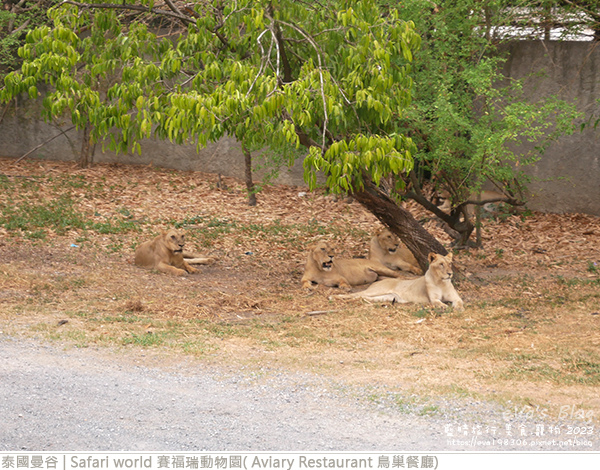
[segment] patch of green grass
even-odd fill
[[[125,218],[108,219],[103,222],[93,222],[88,215],[76,209],[74,200],[68,195],[62,194],[51,200],[38,200],[34,199],[17,201],[9,201],[0,205],[0,225],[11,232],[21,232],[25,238],[36,240],[45,240],[51,231],[59,235],[63,235],[70,230],[93,231],[103,234],[119,234],[140,230],[140,222],[129,219],[130,215],[126,208],[122,208],[120,212]],[[16,190],[13,186],[10,190]]]
[[[549,381],[558,385],[571,385],[575,384],[586,385],[596,385],[600,384],[600,358],[597,354],[580,352],[578,356],[567,355],[562,357],[560,363],[549,364],[545,358],[535,354],[512,354],[507,356],[507,359],[513,363],[500,374],[501,378],[509,380],[538,381]]]
[[[70,280],[70,284],[72,288],[80,288],[85,286],[87,282],[86,279],[82,278],[76,278]]]
[[[43,323],[39,323],[32,326],[31,330],[38,333],[51,340],[56,341],[67,341],[72,343],[79,348],[88,347],[89,341],[88,334],[84,331],[76,329],[71,329],[63,327],[57,327],[56,324]]]
[[[12,184],[9,178],[5,175],[0,175],[0,189],[5,191],[11,188]]]
[[[81,348],[87,348],[90,342],[88,336],[85,332],[76,330],[69,330],[62,336],[65,338],[74,343],[76,347]]]
[[[89,215],[77,209],[76,202],[84,189],[84,197],[90,197],[94,194],[108,190],[103,185],[96,183],[92,185],[82,175],[62,175],[58,177],[41,177],[17,179],[13,179],[2,176],[0,180],[0,188],[7,194],[16,196],[0,205],[0,225],[10,232],[16,232],[28,239],[37,240],[46,240],[49,233],[53,232],[58,235],[63,235],[70,230],[79,230],[84,232],[92,231],[104,234],[119,234],[140,230],[140,222],[132,219],[132,213],[126,207],[122,207],[117,211],[119,215],[101,222],[94,222]],[[54,193],[55,197],[42,199],[38,194],[42,185]],[[72,190],[77,190],[76,195]]]
[[[191,238],[196,240],[203,246],[209,247],[222,236],[226,235],[239,237],[240,243],[250,238],[268,239],[273,245],[296,246],[302,245],[307,241],[319,236],[330,235],[344,237],[350,234],[364,238],[368,237],[369,233],[363,230],[345,227],[341,228],[334,225],[323,224],[314,220],[306,224],[283,224],[279,219],[267,224],[257,223],[242,223],[238,221],[213,217],[195,216],[178,221],[171,220],[166,223],[180,229],[186,227]]]
[[[31,240],[36,240],[45,241],[47,237],[47,234],[45,230],[35,230],[37,231],[27,232],[25,234],[25,238]]]
[[[152,333],[148,332],[140,335],[132,333],[128,336],[122,339],[122,345],[134,345],[144,347],[151,347],[160,346],[164,344],[165,340],[165,333]]]
[[[47,183],[53,184],[54,188],[63,190],[66,188],[75,189],[79,189],[88,188],[89,184],[86,179],[83,175],[79,175],[65,174],[57,178],[49,177],[48,176]]]
[[[120,234],[135,231],[135,232],[140,231],[139,222],[132,220],[126,220],[118,219],[114,220],[108,219],[103,222],[90,223],[87,227],[91,230],[97,232],[101,234]]]
[[[109,253],[116,253],[122,251],[123,247],[124,247],[123,243],[119,242],[115,242],[117,243],[112,243],[107,245],[106,248]]]
[[[184,220],[178,221],[172,221],[173,226],[178,229],[185,228],[186,226],[203,224],[206,222],[207,218],[202,216],[193,216],[195,217],[187,218],[182,219]]]
[[[143,321],[144,319],[136,315],[133,315],[129,313],[125,312],[126,313],[122,315],[112,316],[105,316],[98,318],[98,322],[109,323],[137,323]]]
[[[429,310],[426,308],[420,308],[412,312],[412,316],[422,319],[427,317],[429,313]]]
[[[584,279],[576,277],[571,278],[567,278],[560,276],[556,276],[556,280],[559,286],[573,287],[580,286],[596,286],[600,285],[600,278],[596,279]]]
[[[535,363],[527,361],[523,362],[517,362],[500,374],[501,378],[508,380],[537,381],[550,381],[557,384],[564,381],[561,377],[560,370],[559,370],[544,363]]]
[[[576,381],[577,383],[581,383],[589,385],[596,385],[600,384],[600,358],[596,355],[587,358],[577,357],[573,358],[569,357],[565,359],[565,368],[570,372],[578,377]]]
[[[85,229],[88,223],[86,219],[85,215],[75,210],[73,200],[66,196],[60,196],[59,198],[49,201],[39,202],[35,204],[28,201],[23,201],[14,205],[9,205],[5,204],[0,207],[0,225],[11,231],[15,231],[19,230],[27,234],[38,233],[45,232],[50,229],[60,235],[71,229]]]
[[[434,405],[426,405],[419,409],[418,415],[423,416],[430,416],[438,414],[440,412],[440,408],[438,406]]]
[[[205,355],[214,351],[217,349],[213,346],[200,339],[198,340],[186,341],[180,344],[180,346],[184,353],[199,356]]]

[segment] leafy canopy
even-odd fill
[[[400,196],[413,197],[468,237],[473,226],[456,215],[445,217],[420,192],[424,179],[430,177],[451,193],[455,205],[465,203],[473,190],[490,180],[512,197],[526,179],[522,167],[537,160],[552,138],[573,131],[573,120],[578,116],[573,105],[552,97],[532,103],[523,92],[524,83],[501,75],[504,61],[501,32],[514,25],[517,12],[535,23],[547,13],[545,1],[531,6],[524,0],[454,0],[354,1],[244,0],[196,1],[193,5],[176,1],[130,0],[91,4],[66,0],[49,12],[54,26],[32,30],[19,54],[25,59],[20,71],[7,75],[0,101],[25,93],[35,99],[41,83],[45,83],[44,114],[48,120],[67,114],[79,128],[90,129],[93,141],[108,141],[116,151],[141,151],[139,141],[150,136],[179,143],[194,142],[201,147],[226,135],[235,136],[247,150],[266,148],[289,159],[305,154],[305,178],[313,188],[317,183],[317,171],[325,173],[327,186],[335,192],[362,191],[365,181],[393,181]]]
[[[575,120],[580,117],[574,104],[566,102],[555,96],[533,99],[526,94],[528,77],[517,79],[505,76],[503,70],[509,51],[503,44],[515,38],[501,34],[509,31],[518,35],[522,30],[514,25],[516,11],[530,13],[529,20],[536,19],[537,11],[531,2],[496,0],[477,1],[473,0],[442,1],[428,7],[423,0],[407,0],[402,3],[402,15],[415,19],[415,30],[422,36],[422,47],[413,61],[413,76],[415,83],[412,104],[401,117],[400,132],[412,138],[417,148],[413,154],[418,170],[418,178],[413,178],[411,184],[423,184],[423,179],[432,178],[443,189],[449,191],[456,205],[471,199],[472,192],[490,180],[509,197],[515,196],[528,180],[523,168],[539,159],[547,146],[559,136],[573,132]]]
[[[89,6],[68,1],[49,11],[54,25],[29,32],[26,43],[19,51],[25,62],[20,71],[7,75],[0,99],[7,100],[23,92],[37,98],[40,84],[45,83],[44,115],[48,120],[67,114],[77,127],[91,126],[94,141],[109,140],[113,150],[140,152],[139,140],[151,136],[179,143],[194,142],[199,146],[231,134],[249,148],[267,147],[294,159],[301,146],[309,148],[305,175],[314,187],[317,169],[326,172],[330,188],[339,192],[361,184],[364,172],[377,182],[386,174],[411,170],[413,142],[397,131],[397,123],[410,101],[412,84],[410,63],[421,42],[411,22],[400,18],[398,7],[383,7],[375,0],[306,2],[286,0],[196,2],[193,9],[167,1],[168,9],[149,0],[124,5],[120,2]],[[164,33],[165,28],[158,28],[160,21],[175,21],[180,26],[177,34]],[[134,21],[123,12],[139,14]]]

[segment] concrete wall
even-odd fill
[[[600,118],[600,49],[600,43],[578,42],[517,42],[509,46],[510,58],[506,65],[506,74],[517,79],[527,75],[534,75],[528,80],[525,92],[534,98],[554,94],[568,101],[576,100],[579,110],[594,116],[593,121]],[[534,178],[529,188],[532,192],[528,206],[533,209],[551,212],[581,212],[600,216],[600,126],[596,130],[592,126],[570,136],[563,137],[548,149],[537,164],[528,173]]]
[[[148,139],[141,142],[142,154],[117,154],[108,150],[104,151],[99,143],[95,148],[94,162],[111,163],[140,164],[145,165],[152,164],[156,166],[186,171],[199,171],[244,178],[244,156],[238,143],[232,138],[225,138],[197,151],[195,145],[174,145],[167,141]],[[73,161],[77,161],[81,145],[81,133],[73,129],[61,134],[61,130],[67,130],[73,126],[69,123],[52,125],[39,120],[41,103],[32,104],[28,99],[20,99],[16,111],[12,105],[0,125],[0,156],[18,158],[45,142],[52,140],[30,154],[27,158]],[[302,178],[303,172],[302,161],[298,160],[293,167],[282,166],[274,182],[281,184],[296,185],[304,185]],[[258,154],[255,162],[258,167],[254,180],[259,181],[264,174],[259,168],[265,165]]]
[[[567,99],[576,99],[581,110],[600,118],[600,44],[585,42],[539,42],[515,42],[509,46],[510,58],[506,65],[506,74],[516,78],[536,74],[528,83],[526,90],[533,98],[553,93]],[[529,208],[551,212],[582,212],[600,216],[600,130],[591,129],[565,137],[548,149],[541,160],[530,172],[533,179]],[[98,145],[95,162],[118,162],[132,164],[147,164],[183,170],[194,170],[244,178],[243,156],[239,145],[232,139],[224,139],[197,152],[194,145],[175,146],[166,142],[149,140],[142,143],[142,156],[103,152]],[[0,156],[17,158],[59,133],[57,128],[40,121],[38,111],[24,100],[16,111],[11,107],[0,125]],[[31,153],[31,158],[74,160],[81,145],[79,136],[74,130]],[[301,161],[292,168],[283,168],[276,182],[284,184],[303,185]]]

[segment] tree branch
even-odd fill
[[[172,1],[173,0],[164,0],[167,5],[174,13],[183,17],[184,16],[183,14]]]
[[[35,147],[17,159],[14,163],[15,164],[19,163],[21,161],[38,149],[46,145],[55,139],[61,136],[62,135],[66,135],[66,133],[74,129],[77,126],[73,126],[65,130],[60,130],[62,131],[58,134],[48,139]]]
[[[321,96],[323,104],[323,112],[324,116],[323,125],[323,136],[321,149],[324,154],[325,151],[325,143],[327,131],[328,118],[326,97],[325,96],[323,72],[323,64],[322,55],[318,45],[312,37],[301,28],[293,24],[279,20],[280,23],[297,31],[308,40],[316,52],[318,61],[318,69],[320,80]]]
[[[29,19],[27,19],[24,23],[17,28],[13,30],[8,34],[13,35],[15,35],[19,33],[21,31],[27,28],[29,24],[32,21]]]
[[[414,200],[429,211],[451,226],[457,222],[456,218],[439,209],[439,207],[432,203],[422,192],[420,188],[416,174],[413,169],[409,175],[412,185],[413,191],[404,192],[404,196]]]
[[[151,13],[160,16],[164,16],[182,21],[186,24],[195,24],[195,20],[183,14],[178,14],[172,11],[151,9],[140,5],[116,4],[94,3],[82,3],[71,0],[63,0],[60,5],[67,4],[73,5],[85,9],[111,9],[125,11],[136,11],[142,13]]]
[[[293,82],[292,71],[286,51],[285,44],[283,39],[281,30],[278,25],[274,18],[273,11],[273,7],[271,3],[267,9],[268,16],[272,23],[272,31],[278,46],[278,52],[282,62],[283,68],[283,83],[289,83]]]

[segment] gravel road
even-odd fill
[[[591,444],[565,444],[568,435],[546,436],[550,441],[537,445],[525,444],[516,440],[518,426],[524,423],[532,433],[538,421],[504,417],[496,405],[443,400],[436,405],[440,410],[431,416],[425,416],[416,409],[403,411],[381,390],[379,403],[364,398],[374,390],[350,387],[316,375],[270,370],[238,370],[210,366],[187,359],[166,363],[149,351],[122,352],[91,348],[77,349],[13,338],[0,334],[0,393],[2,408],[0,423],[0,451],[326,451],[543,450],[600,450],[595,434],[586,438]],[[504,438],[509,423],[516,439],[498,444],[497,437]]]

